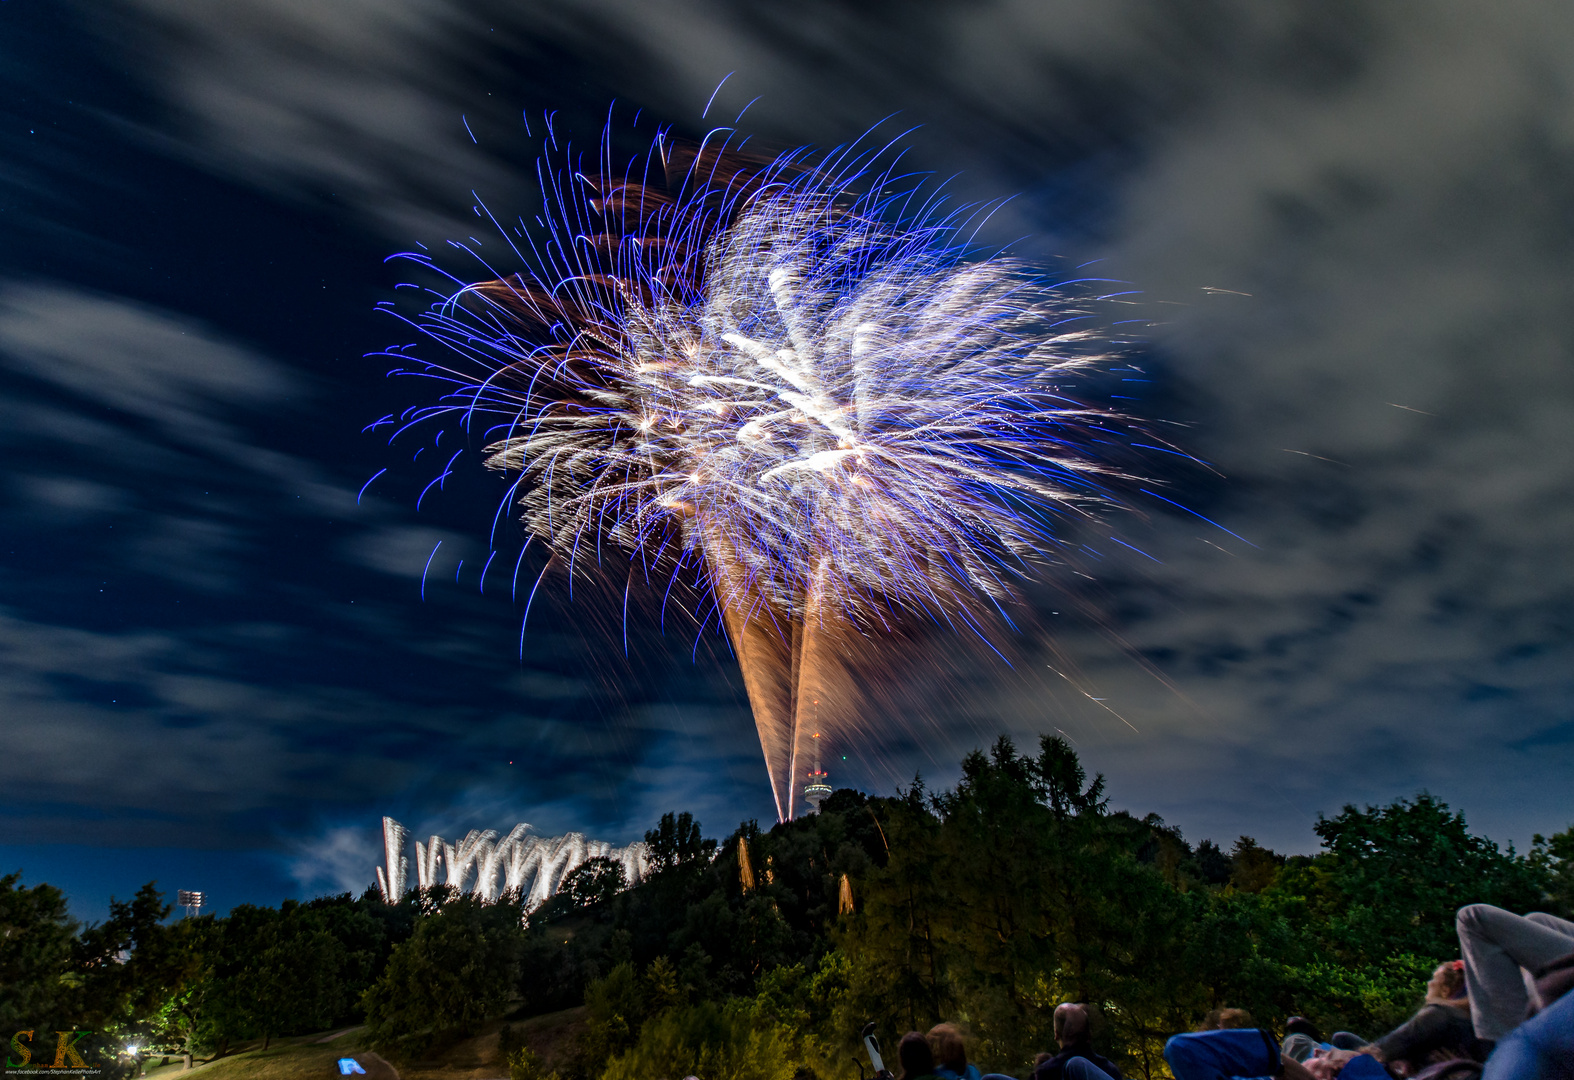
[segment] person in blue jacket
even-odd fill
[[[1283,1054],[1279,1045],[1268,1031],[1257,1027],[1242,1026],[1209,1029],[1173,1036],[1165,1045],[1164,1056],[1176,1080],[1253,1080],[1282,1077],[1290,1080],[1393,1080],[1382,1065],[1373,1056],[1347,1051],[1319,1052],[1304,1065]],[[1249,1018],[1239,1010],[1225,1010],[1216,1022],[1249,1023]]]

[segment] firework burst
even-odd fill
[[[488,450],[487,464],[517,478],[509,493],[530,535],[545,542],[570,576],[603,566],[609,547],[664,573],[698,567],[743,670],[780,816],[792,817],[807,740],[830,723],[819,707],[848,643],[914,614],[976,629],[979,604],[1001,606],[1019,579],[1051,558],[1056,517],[1093,508],[1113,467],[1090,449],[1116,417],[1069,397],[1066,385],[1101,360],[1104,343],[1088,328],[1082,283],[1053,283],[1012,257],[970,251],[967,232],[978,215],[947,213],[915,183],[873,166],[879,152],[752,159],[724,146],[684,149],[659,136],[650,154],[618,173],[607,137],[590,172],[569,151],[543,159],[544,212],[536,230],[514,229],[526,271],[463,283],[414,322],[459,358],[425,367],[451,384],[441,403],[409,414],[411,422],[457,411]]]

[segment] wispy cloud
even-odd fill
[[[1260,839],[1305,846],[1309,816],[1348,798],[1384,798],[1425,785],[1456,796],[1501,835],[1562,826],[1554,777],[1574,761],[1562,732],[1574,668],[1574,577],[1565,554],[1574,544],[1574,334],[1566,295],[1574,254],[1566,229],[1574,189],[1573,16],[1566,4],[1161,5],[1099,2],[911,3],[898,18],[828,2],[780,8],[692,1],[448,5],[426,0],[324,5],[248,0],[218,8],[185,0],[134,0],[115,25],[172,111],[165,132],[193,162],[295,199],[331,191],[400,242],[469,232],[471,190],[528,213],[528,149],[517,110],[559,107],[592,138],[607,102],[563,97],[603,92],[687,125],[730,70],[711,121],[728,122],[755,95],[747,125],[775,142],[838,142],[894,111],[922,124],[914,165],[955,173],[961,198],[1025,191],[994,224],[1000,240],[1035,230],[1050,249],[1140,288],[1157,398],[1142,406],[1191,425],[1176,437],[1227,475],[1221,483],[1176,473],[1161,491],[1252,541],[1252,548],[1157,500],[1118,527],[1157,564],[1105,543],[1104,592],[1082,597],[1117,628],[1129,651],[1065,621],[1052,643],[1078,660],[1081,691],[1051,673],[1037,636],[1016,643],[1040,680],[942,656],[929,676],[946,694],[892,696],[926,708],[890,718],[907,738],[880,745],[882,775],[907,775],[993,733],[1064,726],[1135,804],[1222,837],[1234,820],[1265,822]],[[0,332],[30,379],[54,391],[0,417],[9,432],[104,449],[158,471],[192,447],[279,484],[312,470],[259,452],[214,403],[279,394],[278,369],[222,341],[192,348],[190,323],[92,297],[9,291]],[[681,764],[700,742],[644,730],[628,710],[601,721],[625,733],[598,746],[562,717],[567,703],[597,696],[596,679],[576,669],[565,687],[520,677],[521,725],[598,762],[522,808],[560,805],[630,823],[665,799],[746,788],[747,777],[709,786]],[[176,552],[192,589],[218,589],[245,557],[231,517],[178,514],[129,549]],[[335,542],[341,565],[406,577],[440,538],[454,578],[461,532],[386,517]],[[29,468],[12,481],[29,506],[78,521],[133,499],[101,468]],[[94,364],[129,333],[173,352],[167,375],[149,350],[127,375]],[[505,812],[503,779],[476,771],[474,814]],[[486,646],[454,630],[442,648],[470,663]],[[585,793],[612,783],[630,812]],[[684,705],[716,694],[714,668]],[[1145,673],[1133,653],[1168,675],[1172,688]],[[502,621],[465,613],[500,639]],[[314,476],[327,502],[343,487]],[[464,803],[448,789],[433,812]],[[1089,696],[1133,721],[1135,734]]]
[[[371,825],[330,827],[316,836],[297,843],[292,853],[286,859],[290,875],[307,895],[326,892],[360,894],[375,882],[375,868],[382,864],[383,856],[379,830]]]

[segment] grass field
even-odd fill
[[[146,1063],[143,1075],[160,1080],[188,1077],[192,1080],[324,1080],[338,1075],[335,1063],[340,1057],[355,1056],[367,1049],[364,1029],[352,1029],[345,1033],[325,1032],[285,1039],[274,1039],[266,1051],[259,1042],[243,1044],[221,1060],[197,1064],[187,1073],[180,1058],[172,1058],[167,1066],[157,1056]],[[444,1050],[435,1060],[398,1065],[400,1080],[505,1080],[508,1070],[501,1058],[498,1045],[502,1020],[487,1025],[479,1034]],[[577,1008],[512,1022],[549,1071],[567,1055],[577,1032],[583,1025],[584,1008]]]

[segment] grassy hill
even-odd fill
[[[187,1073],[180,1058],[171,1058],[165,1066],[157,1056],[146,1063],[144,1076],[166,1080],[321,1080],[338,1075],[334,1064],[342,1056],[356,1056],[366,1051],[366,1032],[359,1028],[340,1033],[326,1032],[286,1039],[274,1039],[265,1051],[260,1041],[240,1046],[236,1051],[216,1061],[196,1065]],[[406,1064],[398,1067],[400,1080],[502,1080],[509,1075],[498,1048],[502,1020],[488,1025],[476,1036],[449,1047],[433,1060]],[[549,1071],[565,1058],[584,1021],[585,1009],[580,1007],[512,1022]]]

